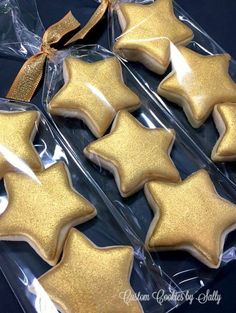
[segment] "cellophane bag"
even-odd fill
[[[123,52],[119,52],[119,55],[130,69],[135,76],[139,79],[143,86],[152,96],[156,106],[161,106],[169,114],[171,119],[175,120],[185,132],[189,139],[193,141],[198,147],[206,156],[211,163],[211,155],[213,148],[220,136],[212,117],[212,114],[202,123],[200,127],[194,128],[188,120],[182,108],[173,101],[168,100],[159,94],[157,90],[161,83],[172,71],[172,64],[175,69],[178,68],[177,75],[177,80],[180,86],[186,78],[186,81],[191,78],[191,65],[188,67],[188,60],[184,59],[184,54],[180,53],[181,45],[176,45],[170,41],[170,66],[166,69],[165,73],[159,74],[152,71],[139,62],[129,61]],[[190,50],[204,56],[212,56],[226,53],[191,17],[191,16],[180,7],[177,2],[173,1],[173,5],[174,13],[178,20],[186,26],[192,31],[193,37],[186,46]],[[122,32],[117,12],[120,10],[120,6],[125,3],[145,5],[153,4],[154,0],[119,0],[112,3],[109,12],[109,33],[110,49],[113,50],[115,45],[126,31]],[[230,162],[218,161],[215,164],[217,168],[231,183],[235,185],[236,181],[236,169],[234,160]],[[229,74],[233,84],[236,80],[236,63],[234,59],[229,60]],[[232,101],[232,97],[226,97],[226,103],[236,102]],[[144,20],[140,21],[140,25],[150,18],[146,15]],[[216,80],[220,82],[222,78],[222,85],[224,85],[223,78],[219,76]],[[139,28],[138,23],[130,32],[135,31]],[[155,37],[151,40],[158,40],[161,38]],[[208,77],[207,69],[204,76]],[[211,76],[209,72],[209,80]]]
[[[143,189],[131,196],[126,198],[122,197],[119,192],[113,176],[101,166],[95,164],[86,158],[83,152],[85,147],[96,139],[91,130],[78,118],[69,117],[66,112],[61,116],[49,113],[49,105],[52,99],[64,85],[63,64],[66,58],[73,58],[92,63],[114,57],[113,53],[100,46],[94,45],[72,47],[60,52],[51,60],[47,64],[44,84],[43,103],[53,126],[58,132],[76,161],[80,164],[85,174],[90,176],[102,192],[113,205],[113,213],[122,216],[122,222],[134,232],[141,242],[145,242],[146,235],[153,217],[152,211],[144,195]],[[235,203],[235,186],[231,182],[202,151],[165,107],[157,104],[156,98],[129,66],[127,62],[120,58],[123,80],[128,87],[139,96],[141,107],[131,114],[143,125],[148,128],[156,128],[173,129],[176,134],[175,142],[170,156],[180,173],[182,179],[201,169],[207,170],[219,195]],[[172,283],[178,288],[181,295],[187,292],[193,295],[201,288],[213,280],[218,271],[208,268],[189,254],[182,251],[151,252],[154,264],[171,279]],[[230,261],[235,259],[235,233],[231,233],[226,242],[222,258],[221,267],[227,265]],[[166,312],[169,310],[156,304],[151,308],[146,307],[144,303],[144,312]],[[97,89],[85,78],[84,82],[92,90]],[[93,82],[100,79],[99,72],[92,77]],[[102,91],[96,90],[96,94],[101,97]]]
[[[3,99],[0,100],[0,114],[35,111],[39,112],[40,116],[39,124],[35,125],[36,130],[35,137],[33,141],[34,148],[37,152],[43,165],[44,169],[49,169],[52,165],[62,161],[68,170],[73,188],[89,201],[97,210],[97,216],[85,223],[81,224],[76,228],[84,234],[99,247],[126,245],[133,247],[134,251],[134,262],[131,277],[131,285],[138,296],[138,293],[149,295],[151,301],[141,301],[144,311],[150,313],[168,311],[183,301],[183,299],[169,300],[162,305],[157,302],[151,295],[158,290],[162,290],[164,294],[168,294],[181,291],[177,283],[161,268],[160,264],[157,265],[151,255],[146,249],[139,235],[126,218],[122,211],[116,207],[116,202],[105,194],[103,189],[94,178],[92,174],[74,152],[67,145],[64,139],[60,136],[47,119],[34,105],[14,102]],[[52,303],[47,293],[40,285],[37,279],[52,267],[40,257],[28,243],[21,241],[17,241],[0,241],[0,267],[24,311],[41,313],[48,312],[56,312],[56,308]],[[40,184],[42,183],[34,176],[38,174],[26,165],[18,156],[14,158],[11,153],[8,160],[13,160],[16,172],[28,177],[33,183]],[[0,202],[2,215],[8,208],[8,196],[2,180]],[[21,207],[22,213],[24,215],[24,207]],[[32,291],[32,286],[34,286],[34,294]],[[52,214],[49,209],[48,215]],[[22,198],[27,196],[22,194]],[[87,133],[84,128],[83,132]],[[58,188],[55,184],[54,188]]]
[[[38,52],[41,46],[42,36],[44,32],[44,28],[40,19],[37,8],[35,0],[26,1],[28,0],[2,0],[0,4],[0,26],[1,30],[0,39],[0,55],[7,55],[24,59],[27,59]]]

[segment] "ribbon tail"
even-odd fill
[[[48,45],[50,46],[60,41],[63,37],[65,35],[72,31],[77,29],[80,25],[80,23],[73,15],[71,11],[69,11],[63,18],[56,23],[50,26],[45,32],[43,38],[43,45]]]
[[[29,102],[32,98],[42,78],[44,70],[44,65],[47,57],[49,57],[54,54],[56,50],[50,46],[60,41],[63,36],[79,27],[80,25],[79,21],[77,21],[70,11],[63,18],[56,23],[50,26],[45,32],[43,37],[41,51],[27,60],[23,65],[21,69],[17,75],[6,97],[15,100]]]
[[[96,24],[101,20],[105,13],[109,5],[109,0],[103,0],[94,13],[85,26],[78,32],[67,42],[66,42],[65,46],[69,45],[69,44],[73,43],[78,40],[83,39]]]
[[[17,75],[11,87],[6,96],[8,98],[20,101],[30,102],[42,78],[43,74],[44,66],[46,59],[46,55],[42,53],[38,53],[27,60],[23,65],[21,69]]]

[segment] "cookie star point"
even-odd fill
[[[144,183],[152,179],[170,180],[175,182],[180,180],[179,173],[169,155],[175,138],[175,134],[173,130],[155,129],[148,129],[138,122],[132,115],[125,111],[120,111],[117,116],[113,124],[111,132],[107,135],[89,144],[84,150],[85,155],[95,163],[109,170],[114,174],[117,185],[120,192],[123,197],[128,197],[143,187]]]
[[[197,53],[185,47],[180,47],[176,48],[173,48],[172,57],[172,72],[158,85],[158,93],[162,96],[170,101],[180,105],[183,109],[191,125],[196,128],[200,127],[204,123],[211,113],[215,105],[226,102],[236,102],[236,85],[230,76],[228,72],[230,57],[228,54],[206,56]]]
[[[0,239],[3,240],[24,241],[28,242],[37,253],[47,262],[52,265],[56,264],[60,256],[65,239],[70,227],[74,226],[90,219],[96,215],[96,211],[89,202],[76,192],[71,185],[70,179],[68,176],[67,170],[63,162],[60,162],[51,166],[34,177],[30,177],[19,173],[8,173],[4,178],[4,182],[8,195],[9,202],[7,208],[0,217]]]
[[[0,177],[2,177],[8,172],[14,171],[18,171],[22,170],[21,163],[33,170],[38,171],[42,170],[43,166],[39,156],[32,142],[40,119],[40,113],[36,111],[15,112],[4,112],[6,111],[0,113]]]
[[[173,5],[171,0],[156,0],[154,3],[145,5],[141,4],[125,3],[121,4],[118,9],[117,12],[120,24],[123,32],[119,37],[114,46],[114,50],[119,52],[131,61],[138,61],[142,63],[151,70],[160,74],[163,74],[166,70],[169,64],[170,54],[170,44],[173,43],[177,45],[186,44],[193,38],[193,34],[192,30],[179,20],[176,17],[173,10]]]
[[[232,161],[236,160],[236,145],[235,141],[236,123],[236,103],[226,103],[215,106],[213,113],[213,117],[220,136],[212,151],[211,159],[216,162],[228,161]]]
[[[134,294],[129,281],[132,268],[133,256],[133,251],[131,247],[127,247],[121,246],[100,248],[95,245],[81,233],[75,229],[71,229],[68,235],[65,246],[62,259],[58,265],[47,272],[38,280],[61,311],[73,313],[79,312],[108,313],[112,310],[113,312],[134,313],[143,313],[142,307],[138,301],[131,301],[128,306],[120,296],[120,295],[128,290],[132,294]]]
[[[140,101],[138,96],[133,91],[127,87],[123,81],[121,65],[117,59],[113,57],[91,63],[73,57],[69,57],[64,60],[63,72],[65,84],[52,99],[48,106],[48,110],[53,114],[78,118],[84,121],[96,137],[101,137],[107,130],[118,111],[122,109],[126,109],[130,111],[137,109],[140,105]]]
[[[155,214],[146,238],[146,246],[151,250],[175,250],[180,249],[188,251],[209,267],[216,268],[219,266],[224,242],[226,236],[231,230],[236,228],[236,205],[224,199],[217,193],[208,173],[204,170],[200,170],[190,176],[182,182],[178,184],[153,181],[145,185],[145,194]]]

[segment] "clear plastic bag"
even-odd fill
[[[177,100],[169,100],[158,93],[157,88],[171,72],[171,64],[162,76],[149,70],[139,62],[127,61],[126,64],[134,74],[140,81],[149,94],[151,93],[157,106],[162,106],[174,121],[185,131],[188,136],[208,158],[208,162],[211,162],[211,154],[220,136],[211,114],[204,122],[201,122],[201,126],[197,128],[193,128],[187,118],[182,107],[177,104]],[[192,31],[194,36],[187,46],[187,48],[201,55],[207,55],[211,56],[226,53],[176,2],[173,2],[174,13],[177,18]],[[191,63],[189,67],[188,62],[177,46],[170,44],[170,61],[177,71],[177,81],[180,86],[186,80],[191,79]],[[138,1],[140,0],[129,1],[121,0],[114,3],[109,12],[110,18],[109,34],[111,51],[118,39],[123,37],[117,14],[120,5],[127,2],[144,5],[153,3],[153,1]],[[234,162],[217,161],[215,165],[235,186],[236,178],[236,168]],[[236,61],[231,59],[229,63],[229,76],[227,82],[232,78],[232,91],[236,89],[233,85],[233,81],[236,82]],[[218,75],[216,82],[222,82],[222,86],[228,86],[225,82],[224,71],[222,71],[222,76]],[[236,102],[230,95],[226,100],[214,104],[219,104],[226,101],[227,103]],[[219,84],[214,88],[221,90],[223,95],[224,91]],[[175,93],[173,86],[169,91],[169,98],[171,93]],[[195,95],[195,99],[205,96],[200,94]],[[125,55],[120,54],[124,61],[126,60]],[[176,99],[180,93],[179,90],[175,95]],[[187,99],[181,96],[182,102]],[[209,110],[213,111],[213,104]],[[209,77],[206,71],[205,76]],[[183,88],[181,92],[183,93]]]
[[[151,300],[141,302],[145,313],[167,312],[187,300],[182,294],[187,292],[193,294],[213,279],[219,271],[208,268],[188,253],[182,251],[160,252],[149,253],[145,248],[144,241],[151,222],[154,216],[142,190],[127,199],[121,197],[113,176],[105,170],[86,159],[83,153],[83,148],[96,139],[82,121],[72,118],[46,114],[41,116],[38,132],[34,143],[46,167],[62,159],[67,165],[72,177],[73,186],[98,209],[98,217],[77,227],[98,246],[131,245],[134,249],[134,265],[131,278],[131,284],[136,294],[149,296]],[[199,135],[199,142],[189,135],[170,110],[170,106],[165,106],[151,89],[156,87],[158,76],[146,70],[140,64],[128,62],[121,59],[124,80],[128,87],[140,97],[141,108],[133,114],[142,124],[148,127],[159,127],[175,129],[176,139],[171,156],[183,179],[199,169],[207,169],[218,192],[221,196],[235,203],[235,187],[230,180],[234,170],[221,171],[206,155],[201,145],[201,135]],[[36,296],[29,291],[33,281],[37,287],[37,278],[47,271],[50,267],[26,243],[6,242],[1,242],[0,266],[25,312],[44,312],[48,310],[55,312],[47,294],[39,288]],[[13,14],[7,8],[5,17],[10,21],[11,44],[7,54],[15,55],[26,58],[39,50],[43,28],[36,14],[25,18],[23,13],[17,9],[12,10]],[[46,110],[50,101],[63,85],[62,65],[65,57],[71,56],[92,62],[114,56],[110,52],[99,46],[83,46],[57,52],[54,59],[49,61],[47,65],[43,100]],[[235,259],[235,231],[229,235],[226,241],[222,258],[221,266],[225,266],[229,262]],[[19,111],[35,110],[35,106],[1,100],[1,111]],[[220,48],[206,35],[180,10],[180,18],[186,18],[202,39],[201,35],[209,45],[211,53],[221,52]],[[114,32],[119,31],[115,17],[110,29],[113,40],[117,36]],[[162,302],[155,299],[155,294],[158,290],[168,297]],[[17,33],[13,27],[13,17],[24,31]],[[1,205],[6,206],[6,192],[2,189]],[[209,130],[205,130],[204,137],[207,148],[209,141]],[[15,1],[10,0],[5,2],[13,9]],[[32,36],[35,40],[33,46],[28,39]],[[7,43],[1,51],[6,51]],[[0,24],[7,25],[3,20]],[[150,79],[147,84],[146,77]],[[182,115],[181,110],[176,110]],[[201,48],[197,43],[196,47]]]
[[[141,107],[133,113],[134,117],[145,126],[149,128],[156,128],[174,129],[176,133],[176,139],[171,154],[171,158],[179,171],[182,179],[184,179],[194,172],[200,169],[206,169],[210,175],[216,189],[221,196],[235,203],[235,188],[231,181],[224,176],[191,139],[164,107],[156,105],[156,100],[154,96],[132,72],[126,62],[121,59],[121,63],[124,81],[127,86],[140,97]],[[86,174],[91,175],[99,188],[114,205],[114,212],[117,212],[144,243],[148,229],[153,218],[153,215],[142,190],[127,198],[123,198],[120,194],[112,174],[105,170],[100,166],[93,163],[86,158],[83,152],[85,147],[96,139],[89,129],[80,119],[69,117],[64,113],[65,116],[59,116],[54,114],[50,114],[51,121],[53,125],[61,135],[66,145],[83,169]],[[217,270],[212,270],[207,268],[187,253],[180,251],[169,252],[155,252],[151,253],[156,265],[169,276],[182,292],[189,292],[193,294],[215,277]],[[63,73],[63,63],[66,57],[71,57],[88,62],[94,62],[115,56],[112,53],[100,46],[93,45],[89,46],[72,47],[70,50],[61,51],[54,60],[47,63],[46,74],[43,97],[46,110],[51,100],[64,84]],[[230,261],[235,259],[235,232],[228,237],[225,246],[222,258],[221,267],[225,265]],[[99,73],[92,77],[96,81],[100,78]],[[85,84],[90,84],[86,80]]]
[[[166,294],[179,291],[179,287],[175,283],[159,266],[155,264],[151,256],[146,250],[141,240],[129,224],[121,211],[117,210],[115,201],[111,201],[105,194],[102,189],[93,178],[79,158],[68,148],[64,140],[60,137],[47,120],[47,119],[41,112],[40,119],[34,141],[34,146],[45,168],[50,168],[51,165],[59,161],[63,161],[66,165],[70,174],[73,187],[96,207],[97,211],[97,216],[89,221],[79,225],[78,229],[97,245],[102,247],[107,246],[128,245],[134,247],[134,262],[131,279],[131,284],[137,294],[149,295],[151,300],[142,303],[145,312],[163,312],[164,307],[166,312],[182,301],[180,300],[170,300],[165,302],[162,306],[155,301],[151,296],[153,292],[161,289]],[[37,278],[47,271],[50,267],[27,243],[20,241],[0,241],[0,266],[6,278],[23,309],[27,312],[56,312],[55,308],[52,304],[46,292],[42,289],[38,283]],[[34,105],[13,102],[1,99],[0,104],[0,112],[21,112],[38,111]],[[35,182],[34,173],[18,159],[18,167],[15,163],[15,170],[30,175],[29,179]],[[7,209],[8,199],[2,183],[1,192],[1,212]],[[33,294],[31,290],[32,284],[36,289],[36,294]]]
[[[42,40],[42,36],[44,32],[44,28],[40,19],[35,1],[20,0],[20,4],[17,0],[3,0],[0,4],[0,26],[1,30],[0,41],[0,54],[5,55],[9,55],[26,59],[35,54],[40,50]]]

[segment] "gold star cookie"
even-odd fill
[[[172,61],[173,71],[161,82],[158,88],[158,93],[167,99],[183,107],[183,109],[191,125],[196,128],[200,127],[205,121],[211,113],[215,105],[226,102],[236,101],[236,85],[229,75],[228,71],[230,56],[226,54],[218,55],[204,56],[184,47],[174,48],[173,46],[172,57],[171,55]]]
[[[1,111],[0,116],[0,178],[2,178],[5,174],[10,171],[24,171],[28,168],[38,171],[43,168],[41,161],[32,143],[39,121],[40,117],[40,113],[35,111],[17,112],[5,112]]]
[[[183,249],[188,250],[191,254],[210,267],[217,268],[220,264],[221,256],[226,235],[231,231],[236,228],[236,206],[218,195],[207,171],[203,170],[199,170],[182,182],[178,184],[153,181],[145,185],[145,194],[150,204],[154,211],[155,215],[148,232],[146,239],[146,244],[150,250],[172,250]]]
[[[166,71],[170,61],[170,44],[185,45],[191,41],[193,37],[193,31],[174,16],[172,0],[156,0],[154,3],[146,5],[133,3],[124,3],[119,5],[117,12],[119,20],[123,33],[118,38],[114,46],[114,50],[129,60],[141,62],[143,64],[149,69],[157,73],[162,74]]]
[[[213,117],[217,128],[219,132],[220,136],[212,152],[212,157],[211,155],[213,161],[236,161],[236,142],[235,138],[236,130],[236,103],[226,103],[215,106],[213,113]]]
[[[71,57],[65,59],[64,64],[64,74],[65,84],[53,98],[49,104],[49,110],[52,114],[75,117],[84,121],[96,137],[102,137],[110,125],[118,111],[122,109],[126,109],[132,111],[138,108],[140,102],[139,97],[124,84],[122,76],[122,70],[119,61],[114,57],[91,63]]]
[[[89,144],[84,150],[85,155],[95,163],[102,166],[114,173],[115,179],[120,192],[123,197],[127,197],[131,195],[142,188],[145,182],[155,179],[167,180],[175,182],[180,181],[180,176],[169,155],[175,138],[175,134],[173,130],[157,129],[149,129],[140,124],[132,115],[125,111],[120,111],[117,116],[113,124],[110,134]]]
[[[91,204],[73,189],[67,170],[63,162],[59,162],[40,173],[35,176],[30,177],[19,173],[9,173],[5,175],[4,180],[5,187],[7,191],[9,201],[6,209],[0,217],[0,240],[23,241],[27,241],[43,259],[51,265],[55,265],[59,259],[65,240],[70,228],[75,225],[87,221],[96,215],[96,211]]]
[[[131,247],[126,247],[122,246],[101,248],[96,246],[77,230],[71,229],[67,238],[62,259],[58,265],[50,270],[39,279],[39,282],[49,295],[60,311],[60,312],[73,313],[81,312],[86,313],[108,313],[112,312],[133,313],[139,313],[143,312],[139,301],[132,301],[126,304],[121,295],[127,292],[134,296],[134,293],[129,282],[133,260],[133,252]]]

